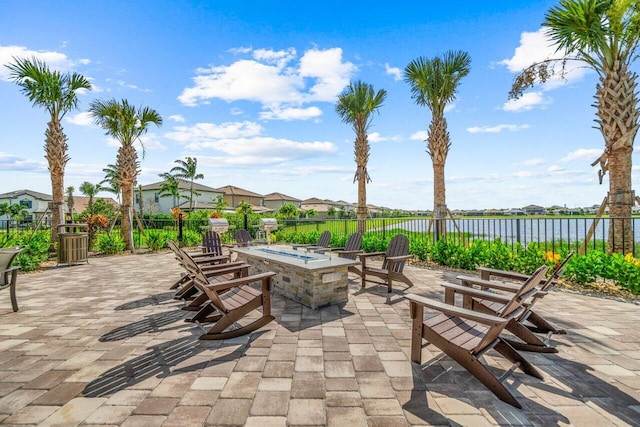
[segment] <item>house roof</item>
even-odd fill
[[[294,197],[288,196],[284,194],[276,192],[272,193],[271,193],[264,196],[264,201],[280,200],[293,201],[300,202],[301,200]]]
[[[329,203],[325,200],[322,200],[318,198],[310,198],[305,200],[304,201],[303,199],[302,204],[325,204]]]
[[[17,198],[24,195],[28,195],[36,199],[47,201],[52,201],[52,196],[47,194],[37,192],[32,190],[22,189],[23,190],[18,190],[6,193],[0,194],[0,199],[12,199]]]
[[[536,205],[531,204],[524,207],[521,209],[529,210],[536,209],[540,209],[540,210],[544,209],[544,207]]]
[[[193,188],[195,191],[199,191],[214,192],[219,193],[219,190],[196,182],[193,183]],[[166,181],[160,181],[142,186],[142,191],[156,190],[160,190],[161,186]],[[180,190],[189,190],[192,182],[180,178],[176,178]]]
[[[73,199],[74,204],[73,209],[75,213],[83,212],[87,208],[89,200],[89,196],[75,196],[74,194]],[[119,208],[120,206],[117,201],[110,197],[94,197],[93,199],[94,203],[99,199],[104,201],[112,205],[116,208]],[[67,201],[68,197],[65,196],[64,201],[64,208],[66,212],[67,206]]]
[[[229,185],[216,189],[216,191],[224,193],[226,195],[233,195],[253,197],[263,198],[264,196],[241,188]]]

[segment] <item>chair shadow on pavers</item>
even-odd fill
[[[135,309],[147,306],[161,305],[163,303],[168,301],[172,301],[175,294],[175,292],[171,291],[170,292],[166,292],[149,296],[132,301],[127,302],[116,307],[115,306],[115,310],[128,310]]]
[[[121,340],[145,333],[156,332],[161,332],[169,330],[182,329],[186,329],[184,324],[180,323],[173,327],[166,329],[161,328],[184,319],[188,313],[181,310],[175,310],[149,315],[143,319],[114,329],[98,338],[100,342],[116,341]]]
[[[83,389],[82,395],[86,397],[106,397],[126,388],[132,386],[152,377],[164,378],[189,371],[193,371],[229,361],[238,359],[244,355],[250,344],[242,345],[232,352],[210,359],[205,362],[201,361],[196,364],[175,370],[175,367],[192,357],[212,348],[210,342],[199,340],[197,335],[190,335],[177,339],[149,347],[147,352],[108,370],[92,381]],[[222,348],[226,346],[238,346],[237,342],[217,344],[214,348]],[[260,335],[259,331],[256,336]]]

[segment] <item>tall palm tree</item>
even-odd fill
[[[435,222],[434,235],[438,238],[445,235],[446,231],[444,220],[447,214],[445,179],[445,163],[451,144],[450,137],[447,127],[447,122],[444,116],[445,108],[451,101],[455,100],[457,89],[462,78],[470,73],[471,58],[467,52],[459,51],[447,51],[443,55],[431,58],[419,57],[408,64],[404,71],[404,79],[411,87],[412,97],[418,105],[425,106],[430,110],[432,116],[427,139],[427,151],[431,158],[434,172],[434,214]]]
[[[85,196],[90,197],[87,205],[87,209],[89,214],[93,214],[93,204],[94,198],[102,189],[99,184],[93,184],[87,181],[85,181],[80,185],[79,190]]]
[[[58,239],[57,226],[62,223],[62,206],[64,202],[64,177],[65,167],[69,159],[67,137],[64,133],[61,122],[66,113],[78,108],[77,92],[84,89],[89,91],[92,87],[88,79],[77,73],[62,73],[52,70],[43,62],[34,57],[30,59],[16,58],[8,66],[10,79],[20,87],[22,92],[34,105],[45,108],[50,116],[45,133],[45,157],[48,161],[52,190],[52,212],[51,245],[55,244]]]
[[[544,82],[558,75],[564,77],[565,67],[556,67],[557,62],[563,64],[567,61],[577,61],[596,71],[599,77],[595,96],[596,122],[604,138],[605,145],[603,155],[598,159],[601,167],[599,174],[601,182],[604,174],[609,171],[609,189],[608,198],[611,222],[609,229],[609,250],[625,254],[633,251],[633,239],[631,218],[634,196],[631,179],[633,143],[638,130],[640,112],[638,108],[637,74],[630,69],[637,58],[637,51],[640,40],[640,5],[638,1],[624,0],[561,0],[559,5],[548,11],[543,24],[558,51],[563,52],[565,57],[555,60],[547,60],[530,66],[517,76],[509,95],[512,99],[521,96],[524,91],[539,82]]]
[[[180,192],[179,183],[175,176],[170,173],[163,173],[158,176],[163,179],[163,183],[160,185],[159,192],[159,197],[173,197],[173,207],[177,207],[181,196]]]
[[[69,213],[69,214],[73,215],[74,206],[74,202],[73,193],[76,189],[72,186],[68,186],[66,189],[67,197],[67,209]]]
[[[133,144],[137,141],[141,143],[140,137],[147,132],[151,124],[162,126],[162,118],[157,111],[149,107],[142,107],[136,108],[125,99],[119,102],[114,99],[108,100],[95,100],[90,105],[89,111],[94,120],[94,123],[100,126],[105,130],[105,134],[112,137],[120,142],[116,163],[118,182],[122,192],[121,217],[121,234],[127,248],[133,252],[132,225],[132,220],[134,204],[134,186],[139,170],[138,154]],[[142,156],[144,159],[144,148],[142,144]]]
[[[119,204],[121,200],[120,195],[121,191],[119,183],[119,178],[118,171],[116,165],[108,164],[103,170],[105,177],[99,184],[102,190],[115,194]]]
[[[386,98],[387,92],[383,89],[375,92],[373,86],[360,81],[351,83],[339,96],[335,107],[337,113],[344,123],[351,125],[356,135],[354,146],[356,169],[353,182],[358,182],[357,231],[363,234],[366,230],[367,205],[366,200],[366,184],[371,181],[367,168],[370,151],[367,132],[371,125],[373,113],[378,111]]]
[[[194,180],[199,179],[204,179],[204,175],[197,172],[197,158],[187,157],[185,161],[179,159],[174,162],[179,165],[174,167],[169,172],[174,173],[174,177],[190,180],[189,199],[189,211],[191,212],[193,208],[193,195],[199,195],[199,193],[193,190]]]

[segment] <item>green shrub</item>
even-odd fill
[[[22,271],[32,271],[40,268],[41,263],[47,260],[49,256],[50,238],[50,232],[46,230],[40,230],[31,235],[31,233],[20,233],[4,241],[5,246],[25,246],[24,250],[18,255],[14,261],[14,265],[19,265]]]
[[[147,247],[152,251],[155,252],[167,246],[166,241],[168,237],[168,233],[158,230],[148,230],[145,234]]]
[[[96,241],[94,246],[96,250],[105,254],[116,254],[122,252],[125,248],[125,244],[121,236],[117,233],[104,233],[99,235]]]

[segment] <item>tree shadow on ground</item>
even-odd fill
[[[167,292],[153,295],[143,298],[125,303],[114,308],[118,311],[123,310],[129,310],[144,307],[146,306],[159,305],[166,301],[172,300],[176,292],[170,291],[172,292]]]

